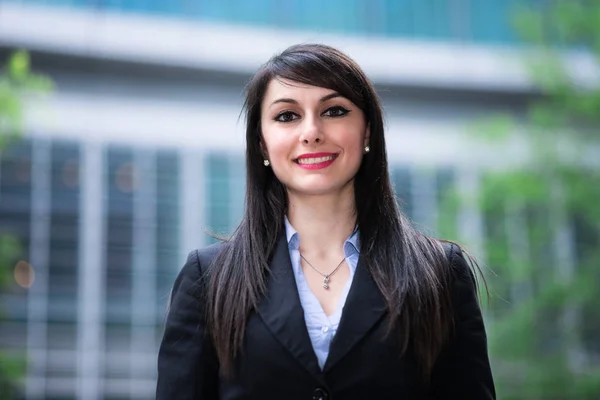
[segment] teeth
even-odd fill
[[[298,159],[298,163],[301,164],[315,164],[324,162],[329,161],[334,159],[334,156],[325,156],[327,157],[310,158],[306,158]]]

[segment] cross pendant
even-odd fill
[[[326,275],[324,279],[324,280],[323,288],[328,290],[329,286],[328,284],[330,280],[329,275]]]

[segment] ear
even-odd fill
[[[260,145],[261,153],[264,159],[268,159],[268,152],[264,141],[261,137],[260,141]]]
[[[369,146],[370,138],[370,125],[367,125],[366,129],[365,134],[364,140],[363,147]]]

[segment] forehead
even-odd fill
[[[285,79],[275,78],[268,83],[263,102],[267,104],[279,98],[290,98],[295,99],[299,97],[314,97],[318,98],[335,92],[334,90],[317,86],[314,86],[306,84]]]

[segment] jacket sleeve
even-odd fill
[[[171,294],[165,329],[158,356],[158,377],[156,395],[156,400],[200,400],[218,400],[218,365],[217,358],[205,325],[201,288],[199,281],[201,274],[198,251],[194,251],[189,255],[186,263],[176,278]]]
[[[430,399],[488,400],[496,398],[495,389],[488,354],[486,333],[477,295],[475,280],[474,276],[458,246],[452,245],[450,251],[451,266],[453,278],[452,289],[452,300],[454,312],[454,329],[451,339],[440,355],[432,373],[430,391]]]

